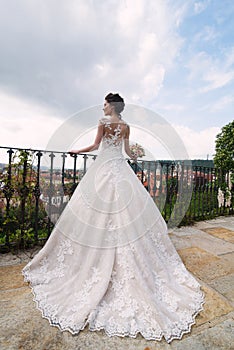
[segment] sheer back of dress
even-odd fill
[[[103,140],[102,138],[103,143],[107,146],[114,147],[118,147],[122,146],[122,144],[124,137],[126,133],[127,126],[128,124],[123,120],[121,118],[119,122],[113,122],[108,118],[103,118],[99,120],[101,121],[100,122],[104,127]]]

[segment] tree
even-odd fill
[[[233,180],[234,170],[234,121],[233,121],[223,127],[221,131],[216,137],[216,147],[215,149],[216,153],[214,157],[214,162],[216,167],[221,169],[224,173],[231,172],[232,174],[232,178]]]

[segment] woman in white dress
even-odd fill
[[[168,236],[166,224],[153,200],[126,161],[123,152],[123,147],[128,156],[135,160],[135,156],[130,153],[129,142],[130,127],[120,114],[124,108],[124,99],[117,94],[110,93],[105,98],[104,109],[104,117],[100,119],[94,144],[79,150],[72,150],[70,154],[88,152],[99,149],[98,155],[80,182],[56,224],[47,242],[37,255],[26,265],[22,272],[26,281],[30,282],[38,309],[42,311],[42,316],[48,319],[51,325],[56,326],[62,331],[68,330],[73,334],[77,334],[88,325],[90,331],[104,330],[108,336],[126,336],[135,337],[139,332],[146,340],[161,340],[163,336],[168,343],[175,339],[181,339],[184,333],[190,332],[196,316],[203,309],[204,297],[199,284],[193,276],[188,272]]]

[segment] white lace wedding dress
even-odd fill
[[[67,330],[75,335],[87,325],[91,331],[104,329],[108,336],[126,336],[135,337],[139,332],[146,340],[161,340],[163,336],[168,343],[175,339],[180,339],[184,333],[189,332],[197,314],[203,309],[204,296],[197,281],[186,269],[168,236],[166,224],[154,202],[127,162],[122,152],[123,144],[120,123],[113,129],[109,118],[101,118],[99,122],[104,125],[107,135],[103,137],[98,156],[83,177],[55,226],[46,244],[34,258],[25,267],[22,272],[26,281],[30,282],[38,309],[42,312],[43,317],[48,319],[51,325],[57,326],[63,331]]]

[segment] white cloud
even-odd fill
[[[205,10],[208,6],[210,2],[210,0],[205,0],[207,1],[199,1],[194,3],[194,12],[195,14],[199,14]]]
[[[206,105],[204,107],[200,108],[200,111],[207,111],[211,112],[222,111],[229,107],[229,106],[232,107],[234,106],[234,95],[225,95],[227,96],[223,96],[215,101],[216,102],[212,102],[212,104]]]
[[[34,104],[30,105],[27,101],[20,100],[14,96],[10,96],[0,93],[0,102],[1,108],[0,113],[1,133],[0,137],[2,146],[16,147],[38,149],[45,149],[49,140],[53,134],[63,123],[62,117],[52,110],[42,106]],[[170,128],[174,129],[185,146],[185,149],[191,159],[200,158],[205,158],[209,154],[210,159],[214,153],[215,145],[215,137],[221,129],[216,127],[207,128],[201,131],[195,131],[188,127],[179,125],[165,126],[158,124],[148,124],[146,119],[144,123],[144,108],[141,113],[133,117],[137,123],[138,116],[140,125],[147,125],[148,129],[132,125],[130,138],[132,142],[140,142],[147,150],[148,154],[152,154],[154,159],[174,159],[172,155],[174,151],[171,147],[171,139],[165,142],[165,139],[170,138]],[[96,129],[86,131],[81,135],[77,129],[77,140],[71,148],[78,148],[83,147],[92,142],[96,133]],[[164,142],[160,141],[160,136],[162,132],[164,135]],[[5,153],[5,157],[1,156],[1,161],[7,161],[7,157]],[[224,98],[223,103],[226,103]],[[167,107],[172,108],[172,106]]]
[[[116,16],[119,30],[120,30],[121,34],[129,38],[135,37],[136,33],[136,32],[140,32],[141,28],[138,27],[140,21],[141,23],[144,19],[144,12],[145,8],[144,3],[142,0],[126,0],[121,2],[123,3],[118,7]]]
[[[213,158],[215,151],[215,141],[216,135],[222,130],[218,127],[211,127],[198,131],[193,130],[185,126],[179,125],[174,125],[175,129],[180,136],[184,143],[191,160],[192,159],[206,159],[209,154],[209,159]]]
[[[177,32],[177,27],[184,15],[184,2],[169,3],[163,0],[134,0],[109,1],[105,2],[73,0],[67,2],[57,2],[53,0],[36,6],[27,1],[15,6],[10,22],[5,8],[0,13],[0,28],[4,29],[4,35],[0,33],[1,55],[0,79],[2,90],[6,85],[11,94],[17,94],[27,98],[38,99],[39,103],[44,101],[59,109],[65,109],[71,113],[78,108],[82,108],[101,102],[100,98],[105,92],[114,90],[126,95],[135,102],[134,96],[138,96],[142,103],[147,104],[151,99],[156,97],[163,84],[165,72],[174,64],[175,58],[182,44],[182,39]],[[17,65],[14,58],[17,57]],[[9,25],[14,22],[14,26]]]
[[[115,30],[110,39],[113,53],[111,57],[108,52],[104,52],[95,68],[98,73],[98,79],[93,79],[92,84],[98,91],[104,83],[101,79],[105,77],[105,86],[113,86],[114,80],[115,89],[120,91],[124,94],[128,95],[129,101],[147,104],[151,99],[156,97],[163,84],[165,72],[173,65],[175,57],[180,49],[182,42],[181,38],[176,33],[176,21],[179,17],[179,13],[175,19],[173,9],[164,1],[150,1],[146,2],[142,0],[135,1],[127,0],[117,7],[116,20],[112,18],[113,22],[112,26]]]
[[[206,26],[194,36],[194,42],[198,42],[202,41],[209,42],[214,42],[219,36],[220,38],[220,34],[214,27],[206,25]]]
[[[2,92],[0,94],[0,121],[1,125],[0,146],[7,146],[12,147],[44,149],[51,135],[62,122],[61,116],[51,108],[24,100],[14,96],[10,96]]]
[[[162,109],[167,111],[180,112],[185,110],[185,106],[184,105],[176,104],[167,104],[163,106],[162,105]]]
[[[222,56],[217,57],[213,57],[209,55],[205,52],[200,52],[193,57],[188,65],[190,70],[189,80],[201,80],[202,86],[198,88],[198,91],[202,93],[222,87],[234,80],[234,70],[232,66],[234,61],[234,49],[233,47]]]
[[[126,103],[136,103],[157,110],[161,99],[162,111],[170,115],[173,122],[177,119],[180,123],[192,123],[192,113],[196,113],[202,100],[200,93],[214,90],[221,87],[229,87],[234,78],[234,48],[222,52],[223,44],[219,41],[219,50],[212,56],[205,52],[197,53],[197,48],[189,46],[193,40],[189,26],[193,15],[200,13],[209,5],[210,1],[164,0],[114,0],[108,1],[86,0],[55,1],[41,2],[36,0],[32,3],[28,1],[16,2],[12,8],[11,2],[6,2],[0,13],[0,37],[1,53],[0,76],[0,103],[1,143],[25,147],[44,147],[51,134],[70,113],[102,103],[104,95],[111,91],[124,95]],[[207,46],[210,40],[222,40],[222,30],[216,32],[211,14],[206,25],[197,35],[197,43],[202,39]],[[221,98],[208,106],[207,111],[213,112],[232,105],[231,92],[226,92],[229,97]],[[191,48],[193,57],[188,66],[191,71],[189,86],[185,82],[184,62],[188,62],[186,55]],[[211,115],[203,122],[211,126],[213,120]],[[139,124],[145,122],[139,114]],[[182,22],[184,26],[181,32],[178,29]],[[201,153],[207,153],[205,146]],[[183,22],[188,14],[188,22]],[[201,112],[198,118],[205,117]],[[197,140],[196,133],[192,136]],[[184,33],[183,39],[179,33]],[[191,90],[194,93],[191,100]],[[187,118],[189,111],[191,117]],[[184,50],[180,51],[183,44]]]
[[[218,127],[209,127],[199,131],[196,131],[189,127],[177,124],[171,124],[152,123],[148,128],[136,127],[131,127],[131,135],[130,139],[134,142],[138,142],[147,150],[147,154],[151,154],[153,156],[148,160],[163,159],[207,159],[207,155],[211,160],[215,152],[215,141],[216,135],[222,130]]]
[[[199,89],[200,92],[208,92],[208,91],[222,87],[226,85],[233,80],[234,76],[234,71],[224,72],[226,71],[213,71],[211,70],[205,74],[204,79],[204,80],[208,82],[209,84]]]

